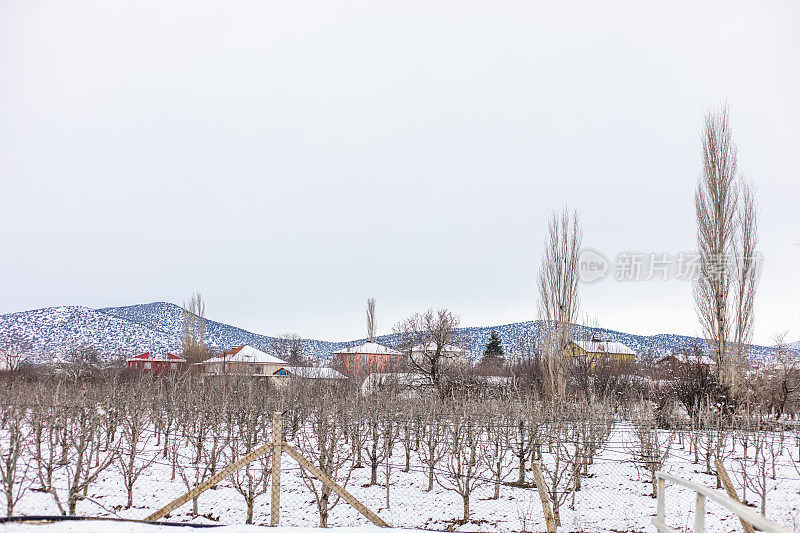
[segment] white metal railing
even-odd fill
[[[754,511],[745,505],[720,492],[698,484],[658,471],[656,475],[657,481],[657,516],[651,520],[659,532],[676,533],[676,530],[667,525],[665,521],[665,483],[668,481],[693,490],[696,494],[695,522],[694,531],[698,533],[704,532],[705,526],[705,506],[706,498],[713,500],[734,513],[742,520],[767,533],[795,533],[790,529],[775,522]]]

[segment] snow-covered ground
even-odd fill
[[[532,488],[502,485],[499,499],[490,499],[494,488],[488,482],[477,488],[471,503],[471,523],[459,524],[455,521],[461,517],[462,503],[458,495],[437,485],[427,493],[427,472],[414,454],[410,473],[400,471],[405,459],[402,447],[398,445],[391,460],[390,507],[386,509],[386,492],[383,465],[379,471],[379,485],[368,486],[369,468],[355,469],[346,488],[393,527],[467,531],[542,531],[545,527],[538,493]],[[562,531],[653,531],[649,520],[655,515],[656,500],[650,497],[651,485],[647,474],[638,469],[630,454],[633,436],[629,425],[618,423],[583,480],[581,490],[566,499],[561,509]],[[184,492],[186,488],[179,476],[172,480],[170,461],[159,456],[136,483],[133,509],[123,509],[126,497],[116,466],[110,468],[89,488],[88,499],[78,503],[78,515],[142,519]],[[782,440],[777,437],[768,444],[775,449],[775,479],[771,479],[772,459],[768,460],[767,517],[795,529],[800,527],[800,476],[796,467],[800,445],[795,434],[785,433]],[[236,525],[244,523],[246,506],[243,499],[228,480],[199,496],[199,517],[191,517],[191,501],[171,514],[167,520],[175,522]],[[298,464],[284,454],[282,473],[281,526],[315,527],[319,520],[313,496],[300,479]],[[703,460],[694,465],[687,438],[681,444],[676,438],[663,471],[714,488],[715,476],[706,474]],[[691,529],[693,521],[694,494],[677,486],[667,484],[667,523],[674,527]],[[49,494],[29,490],[15,508],[16,515],[55,515],[58,510]],[[739,521],[718,505],[708,502],[706,524],[709,531],[739,531]],[[331,511],[329,525],[366,527],[371,524],[353,508],[342,502]],[[739,470],[741,447],[737,444],[726,452],[725,462],[741,495]],[[256,499],[254,523],[264,525],[269,524],[269,493]],[[758,504],[759,498],[748,488],[747,500]],[[446,471],[442,465],[437,474],[445,477]],[[89,524],[80,531],[94,531]],[[30,527],[9,525],[7,529]]]
[[[224,533],[255,533],[264,531],[262,527],[251,525],[237,525],[216,527],[212,529],[193,527],[189,525],[181,527],[154,525],[131,522],[125,522],[101,520],[74,522],[60,522],[43,524],[25,523],[12,523],[3,525],[3,531],[10,533],[124,533],[199,533],[203,532]],[[311,527],[277,527],[268,530],[273,533],[415,533],[415,530],[391,529],[380,528],[376,526],[360,526],[356,527],[337,527],[324,529]]]

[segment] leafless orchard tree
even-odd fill
[[[445,426],[442,417],[443,410],[440,402],[436,400],[428,400],[421,409],[422,414],[418,428],[419,432],[419,443],[417,449],[420,460],[427,469],[428,477],[428,483],[426,491],[432,491],[434,487],[435,471],[440,462],[447,453],[447,440],[444,432]]]
[[[181,408],[181,432],[185,437],[186,455],[182,455],[179,445],[175,450],[175,459],[178,473],[188,491],[210,475],[210,466],[205,460],[207,453],[207,439],[211,430],[209,417],[202,405],[202,398],[198,391],[189,389],[184,396]],[[199,516],[198,495],[192,499],[192,516]]]
[[[68,460],[65,468],[66,474],[66,500],[68,513],[72,516],[76,514],[77,503],[87,497],[88,489],[112,463],[116,457],[118,449],[118,444],[101,456],[101,449],[103,445],[100,438],[102,431],[101,420],[96,410],[96,403],[86,398],[82,398],[75,405],[68,408],[67,427],[67,440]]]
[[[697,242],[699,258],[699,271],[694,286],[695,307],[706,338],[710,341],[712,352],[717,362],[722,384],[734,391],[738,384],[740,374],[746,362],[746,348],[752,334],[754,297],[758,278],[756,206],[752,186],[743,183],[738,174],[737,161],[737,149],[732,139],[727,106],[718,111],[710,111],[706,114],[702,140],[703,171],[695,194],[695,210],[697,222]]]
[[[576,212],[565,209],[558,214],[552,213],[548,226],[548,232],[537,280],[538,292],[538,311],[540,323],[540,341],[542,346],[544,383],[545,395],[552,397],[564,397],[566,384],[564,375],[562,351],[570,337],[572,326],[577,318],[579,309],[578,285],[579,279],[579,269],[578,260],[582,239],[582,229]]]
[[[125,407],[125,414],[122,418],[119,451],[115,461],[123,481],[127,495],[126,509],[132,507],[133,501],[134,485],[141,475],[156,459],[158,451],[149,450],[149,445],[153,436],[151,428],[150,407],[148,403],[150,398],[149,391],[143,388],[150,384],[138,383],[128,398]]]
[[[546,423],[542,431],[548,437],[547,448],[547,453],[541,462],[541,467],[549,489],[554,519],[557,526],[561,526],[561,518],[560,509],[572,493],[575,487],[575,477],[580,474],[579,469],[579,448],[575,445],[578,441],[577,430],[573,413],[568,412],[568,405],[552,402],[548,404]]]
[[[308,430],[298,434],[298,445],[302,453],[307,457],[323,472],[342,486],[346,486],[353,470],[352,455],[350,447],[344,445],[344,427],[343,412],[337,407],[337,399],[334,395],[326,394],[319,396],[310,408]],[[320,527],[327,527],[330,510],[338,504],[340,498],[329,486],[320,482],[302,469],[301,474],[305,485],[313,492],[320,518]]]
[[[506,445],[517,462],[518,477],[516,483],[520,485],[525,485],[526,463],[536,450],[536,459],[541,457],[541,445],[539,433],[542,422],[537,413],[537,406],[528,398],[513,398],[508,404],[507,409],[509,425],[504,436]]]
[[[31,455],[36,468],[35,472],[38,483],[37,490],[51,495],[61,513],[66,514],[56,490],[55,481],[58,473],[66,466],[67,456],[66,434],[67,420],[66,412],[63,406],[64,392],[62,387],[58,386],[52,392],[39,388],[34,391],[33,405],[29,412],[29,420],[32,431],[33,437],[28,443]]]
[[[665,439],[660,435],[656,419],[650,406],[643,402],[634,407],[632,418],[634,428],[633,435],[635,440],[628,446],[637,466],[649,475],[652,488],[651,497],[655,498],[657,494],[657,481],[655,473],[662,468],[669,454],[673,440],[672,432]]]
[[[492,477],[494,488],[491,499],[500,499],[500,487],[513,472],[513,457],[506,443],[507,432],[513,421],[513,419],[495,411],[486,423],[486,440],[482,443],[480,456]]]
[[[767,496],[773,485],[768,476],[768,459],[770,451],[768,449],[771,445],[766,431],[755,431],[752,436],[753,444],[753,455],[751,464],[754,468],[750,475],[743,476],[744,483],[754,492],[758,495],[760,502],[760,511],[762,515],[766,515],[766,504]]]
[[[400,345],[409,355],[409,363],[412,369],[426,376],[432,385],[436,388],[440,395],[444,395],[444,375],[448,368],[448,346],[457,346],[459,342],[456,330],[460,323],[460,319],[450,311],[445,309],[436,310],[430,309],[423,314],[417,313],[405,319],[395,326],[394,330],[400,336]]]
[[[380,396],[376,395],[372,395],[370,399],[362,404],[363,408],[362,413],[365,419],[366,423],[365,439],[363,447],[363,451],[370,468],[370,477],[369,486],[377,484],[377,475],[379,466],[387,457],[388,448],[385,445],[385,434],[383,430],[382,425],[388,406],[382,401]]]
[[[470,518],[470,499],[476,488],[485,482],[484,474],[486,470],[485,462],[479,457],[482,434],[481,426],[472,418],[471,414],[474,410],[474,406],[464,405],[457,410],[448,425],[448,443],[449,451],[446,458],[447,473],[437,477],[437,481],[443,488],[456,492],[462,498],[463,508],[462,523],[468,522]]]
[[[12,398],[2,397],[4,405],[0,406],[0,412],[2,416],[2,423],[0,429],[4,435],[0,439],[0,484],[6,500],[6,516],[12,516],[16,505],[32,485],[32,479],[29,475],[31,463],[23,459],[27,441],[30,436],[30,426],[26,422],[25,409],[21,406],[11,403]],[[20,393],[22,391],[15,391],[15,395]]]
[[[236,421],[232,429],[231,436],[230,454],[225,461],[231,463],[246,455],[267,442],[264,437],[266,432],[268,411],[262,409],[257,403],[254,396],[249,394],[242,401],[240,408],[234,411]],[[234,473],[231,479],[233,486],[244,500],[247,508],[246,515],[246,524],[252,524],[256,499],[269,491],[270,485],[272,454],[266,454],[260,458]]]

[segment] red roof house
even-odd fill
[[[146,352],[130,358],[126,360],[128,369],[160,374],[170,370],[175,370],[180,368],[186,363],[185,359],[170,353],[166,353],[161,355],[157,355]]]

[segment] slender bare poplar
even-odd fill
[[[578,285],[579,277],[578,262],[579,252],[582,240],[582,231],[577,213],[565,209],[559,213],[553,213],[548,224],[548,233],[538,277],[539,302],[538,307],[541,331],[540,337],[543,350],[543,368],[545,393],[552,397],[564,395],[565,381],[561,353],[569,339],[572,326],[577,318],[579,308]]]
[[[735,390],[738,376],[745,362],[747,346],[752,333],[753,317],[753,305],[758,276],[756,204],[752,186],[742,182],[738,174],[736,147],[732,139],[728,108],[725,106],[718,111],[710,111],[706,114],[702,140],[702,160],[703,170],[695,194],[695,208],[697,223],[697,239],[699,272],[694,286],[695,307],[704,333],[716,361],[721,384],[731,390]]]
[[[735,319],[734,326],[734,353],[733,364],[735,371],[735,375],[739,376],[748,362],[748,355],[747,350],[752,338],[754,311],[754,300],[760,272],[759,268],[760,258],[756,249],[757,243],[757,209],[753,185],[749,182],[743,181],[740,188],[740,200],[738,214],[738,231],[734,243],[736,276],[734,290]]]
[[[369,341],[373,342],[375,338],[376,323],[375,318],[375,310],[376,302],[375,298],[367,298],[366,310],[366,314],[367,336]]]
[[[207,349],[205,341],[206,335],[205,310],[205,303],[202,299],[201,295],[199,293],[192,295],[188,305],[184,304],[183,309],[183,332],[182,343],[183,355],[187,360],[198,361],[202,361],[207,354]]]

